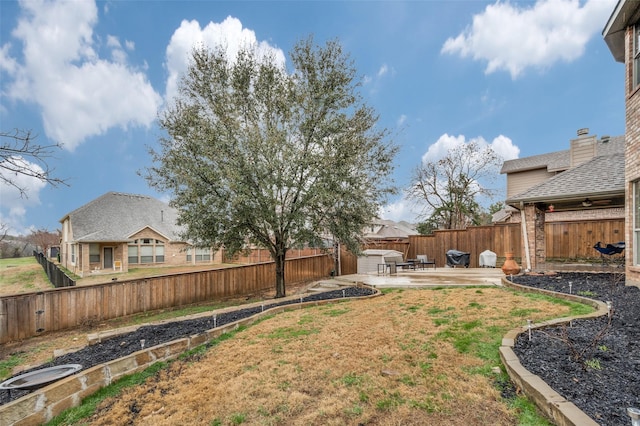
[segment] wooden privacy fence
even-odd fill
[[[0,297],[0,343],[32,337],[41,333],[67,329],[89,324],[95,321],[102,321],[143,312],[176,307],[239,296],[247,295],[275,287],[275,268],[273,262],[260,264],[177,274],[86,286],[65,287],[38,292]],[[332,256],[319,255],[315,256],[286,260],[285,275],[287,284],[328,277],[333,267]]]
[[[37,261],[43,268],[49,280],[56,288],[63,287],[75,286],[76,282],[67,275],[55,264],[46,258],[46,256],[42,253],[38,253],[34,251],[33,254]]]
[[[501,265],[507,251],[513,252],[517,261],[522,265],[523,249],[521,223],[508,223],[474,227],[463,230],[436,230],[433,235],[415,235],[409,236],[408,242],[382,242],[366,245],[363,249],[371,248],[395,250],[405,253],[406,258],[414,258],[418,255],[426,254],[430,259],[434,259],[438,268],[446,265],[446,252],[451,249],[470,253],[470,267],[479,267],[479,254],[487,249],[497,254],[498,260],[496,267]],[[546,222],[544,226],[546,259],[560,260],[597,259],[599,255],[592,246],[599,241],[604,243],[624,241],[625,219],[608,219],[602,220],[567,222]],[[356,257],[348,253],[342,253],[341,261],[343,274],[353,274],[357,272]]]
[[[425,254],[436,261],[436,265],[440,267],[446,265],[446,252],[452,249],[471,253],[469,267],[479,267],[479,254],[486,250],[490,250],[499,256],[503,256],[506,251],[513,251],[516,257],[521,257],[521,224],[496,224],[485,226],[471,227],[464,230],[436,230],[433,235],[424,236],[418,235],[409,237],[409,245],[408,254],[409,258],[414,258],[418,255]]]
[[[613,243],[621,241],[625,241],[625,223],[624,219],[611,219],[607,220],[599,220],[579,222],[549,222],[545,224],[546,252],[547,259],[584,259],[599,258],[600,254],[592,247],[598,242],[607,243]]]

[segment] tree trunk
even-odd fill
[[[281,298],[286,296],[285,283],[285,260],[286,250],[280,250],[278,254],[275,256],[276,278],[276,298]]]

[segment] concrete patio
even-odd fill
[[[394,274],[388,274],[382,275],[375,272],[364,274],[360,274],[346,275],[337,277],[333,280],[336,284],[347,285],[358,283],[370,285],[376,288],[386,288],[405,287],[409,288],[432,287],[455,287],[480,285],[489,286],[496,286],[501,284],[501,279],[505,276],[501,269],[497,268],[432,268],[413,270],[401,270]]]

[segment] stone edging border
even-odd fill
[[[140,350],[125,357],[117,359],[89,368],[30,393],[20,398],[0,406],[0,425],[13,426],[34,425],[46,423],[67,409],[80,405],[83,399],[124,376],[140,372],[155,363],[174,359],[184,352],[211,341],[223,334],[233,331],[244,325],[250,325],[265,316],[310,306],[318,306],[342,302],[346,300],[359,300],[381,296],[383,294],[377,289],[364,285],[375,291],[373,295],[304,302],[272,307],[265,306],[265,310],[252,316],[194,335]],[[364,284],[355,283],[360,287]]]
[[[560,395],[538,376],[525,369],[520,362],[513,349],[517,335],[528,331],[528,326],[523,326],[511,330],[504,336],[499,350],[501,359],[511,380],[531,399],[542,412],[558,426],[598,426],[598,424],[575,405]],[[569,322],[569,321],[580,318],[593,318],[605,315],[609,312],[606,304],[600,301],[579,296],[521,285],[510,282],[507,278],[503,276],[502,283],[505,287],[516,289],[520,291],[543,294],[589,305],[597,309],[589,314],[555,319],[532,325],[532,328],[543,328]]]

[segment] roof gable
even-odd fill
[[[107,241],[129,241],[132,235],[147,227],[164,236],[170,241],[179,241],[180,228],[177,226],[178,212],[167,204],[148,196],[113,192],[109,192],[71,212],[62,218],[60,222],[69,217],[73,231],[74,239],[78,241],[90,242]]]

